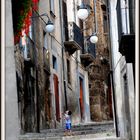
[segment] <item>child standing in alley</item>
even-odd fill
[[[71,116],[72,112],[68,110],[64,113],[65,125],[65,135],[71,135]]]

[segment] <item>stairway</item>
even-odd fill
[[[65,136],[64,134],[64,130],[63,128],[57,129],[49,129],[43,130],[39,133],[27,133],[23,135],[20,135],[19,140],[122,140],[124,139],[116,138],[115,133],[114,126],[113,122],[107,122],[99,123],[95,122],[97,123],[93,123],[81,124],[72,126],[72,135],[70,136]]]

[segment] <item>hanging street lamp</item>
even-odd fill
[[[83,2],[82,2],[79,9],[77,13],[78,18],[84,21],[84,20],[88,18],[89,14],[88,8],[87,8]],[[97,24],[96,9],[96,0],[94,0],[94,12],[95,26],[95,31],[90,37],[90,42],[95,44],[96,43],[98,42],[97,31]]]
[[[46,28],[45,26],[46,32],[50,33],[54,31],[54,25],[49,19],[47,23],[46,24]]]
[[[98,42],[98,36],[97,38],[96,34],[92,34],[94,35],[91,35],[90,40],[90,42],[95,44],[96,43]]]
[[[78,18],[82,20],[84,20],[88,17],[89,13],[86,6],[85,6],[83,2],[82,2],[77,13]]]
[[[46,27],[45,25],[45,31],[49,33],[52,33],[54,30],[54,25],[52,21],[50,19],[47,13],[46,13],[39,15],[39,13],[37,13],[37,10],[36,12],[38,15],[31,18],[36,18],[37,17],[41,18],[41,20],[45,23]],[[46,24],[46,21],[41,17],[46,16],[48,18],[48,22]]]

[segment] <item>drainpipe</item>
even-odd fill
[[[117,123],[116,99],[115,99],[114,78],[113,78],[113,70],[110,70],[111,88],[112,89],[112,96],[113,96],[113,110],[114,110],[115,131],[116,130],[116,136],[119,137],[118,124]],[[112,64],[111,64],[112,65]],[[112,67],[112,66],[111,67]]]
[[[110,31],[109,29],[108,35],[109,34],[108,36],[109,42],[110,49],[109,47],[110,51],[109,50],[110,54],[109,57],[110,55],[110,73],[111,85],[112,95],[113,105],[114,119],[115,123],[114,121],[115,124],[116,136],[119,137],[118,125],[117,121],[118,123],[117,118],[116,104],[115,93],[114,84],[113,69],[112,54],[111,56],[112,52],[111,45],[110,37],[111,39]],[[109,7],[109,2],[107,2],[107,11],[108,9],[107,13],[108,12],[110,18],[110,13],[109,9],[108,5]],[[110,22],[108,22],[109,26],[110,28]]]
[[[65,103],[65,110],[69,109],[68,108],[67,101],[67,96],[66,83],[65,70],[66,72],[65,68],[64,55],[65,50],[64,43],[64,32],[63,28],[62,24],[63,26],[62,15],[62,0],[59,0],[59,4],[60,14],[59,13],[60,17],[60,21],[61,33],[61,37],[62,51],[62,61],[63,75],[63,79],[64,89]]]
[[[134,0],[130,0],[128,1],[129,5],[129,19],[132,19],[128,21],[130,22],[130,33],[134,34],[135,32],[135,15],[134,17],[135,13],[135,1]]]

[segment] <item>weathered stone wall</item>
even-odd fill
[[[35,22],[34,23],[34,29],[35,35],[34,33],[35,40],[36,54],[36,58],[37,75],[38,94],[39,98],[39,103],[38,101],[39,107],[39,117],[40,129],[49,128],[50,126],[50,102],[49,83],[49,75],[46,71],[45,73],[44,65],[44,61],[46,61],[46,59],[44,59],[44,55],[45,55],[43,51],[44,43],[44,33],[43,28],[44,30],[44,24],[43,24],[41,19],[39,18],[35,20],[37,21]]]
[[[110,118],[109,107],[108,102],[106,98],[106,96],[108,96],[109,92],[108,94],[108,75],[110,71],[109,60],[109,46],[108,33],[104,33],[103,26],[103,11],[101,7],[101,2],[98,2],[97,0],[96,7],[96,13],[94,13],[94,11],[92,11],[90,17],[88,18],[91,18],[86,21],[86,28],[90,30],[86,30],[86,35],[91,35],[91,29],[90,29],[92,26],[92,30],[94,33],[95,29],[95,23],[94,14],[97,14],[96,15],[97,19],[97,31],[98,41],[96,45],[96,58],[94,62],[89,66],[89,75],[90,99],[90,103],[91,119],[94,121],[98,121],[109,120]],[[107,61],[104,63],[102,62],[101,57],[106,59]],[[91,3],[91,7],[95,6],[93,5],[95,4]],[[105,90],[106,88],[107,90]]]
[[[44,43],[43,36],[43,28],[40,19],[37,18],[33,23],[34,32],[33,36],[33,40],[29,39],[29,43],[27,43],[28,53],[28,57],[31,58],[31,61],[25,61],[23,53],[24,53],[24,46],[22,49],[21,46],[17,45],[15,49],[15,53],[16,69],[18,82],[17,85],[19,87],[20,91],[18,91],[19,117],[20,121],[21,133],[24,132],[33,132],[37,131],[37,127],[39,127],[39,129],[43,129],[44,128],[49,127],[50,116],[50,112],[49,107],[50,109],[50,104],[49,99],[50,101],[49,86],[49,74],[44,71],[43,47]]]

